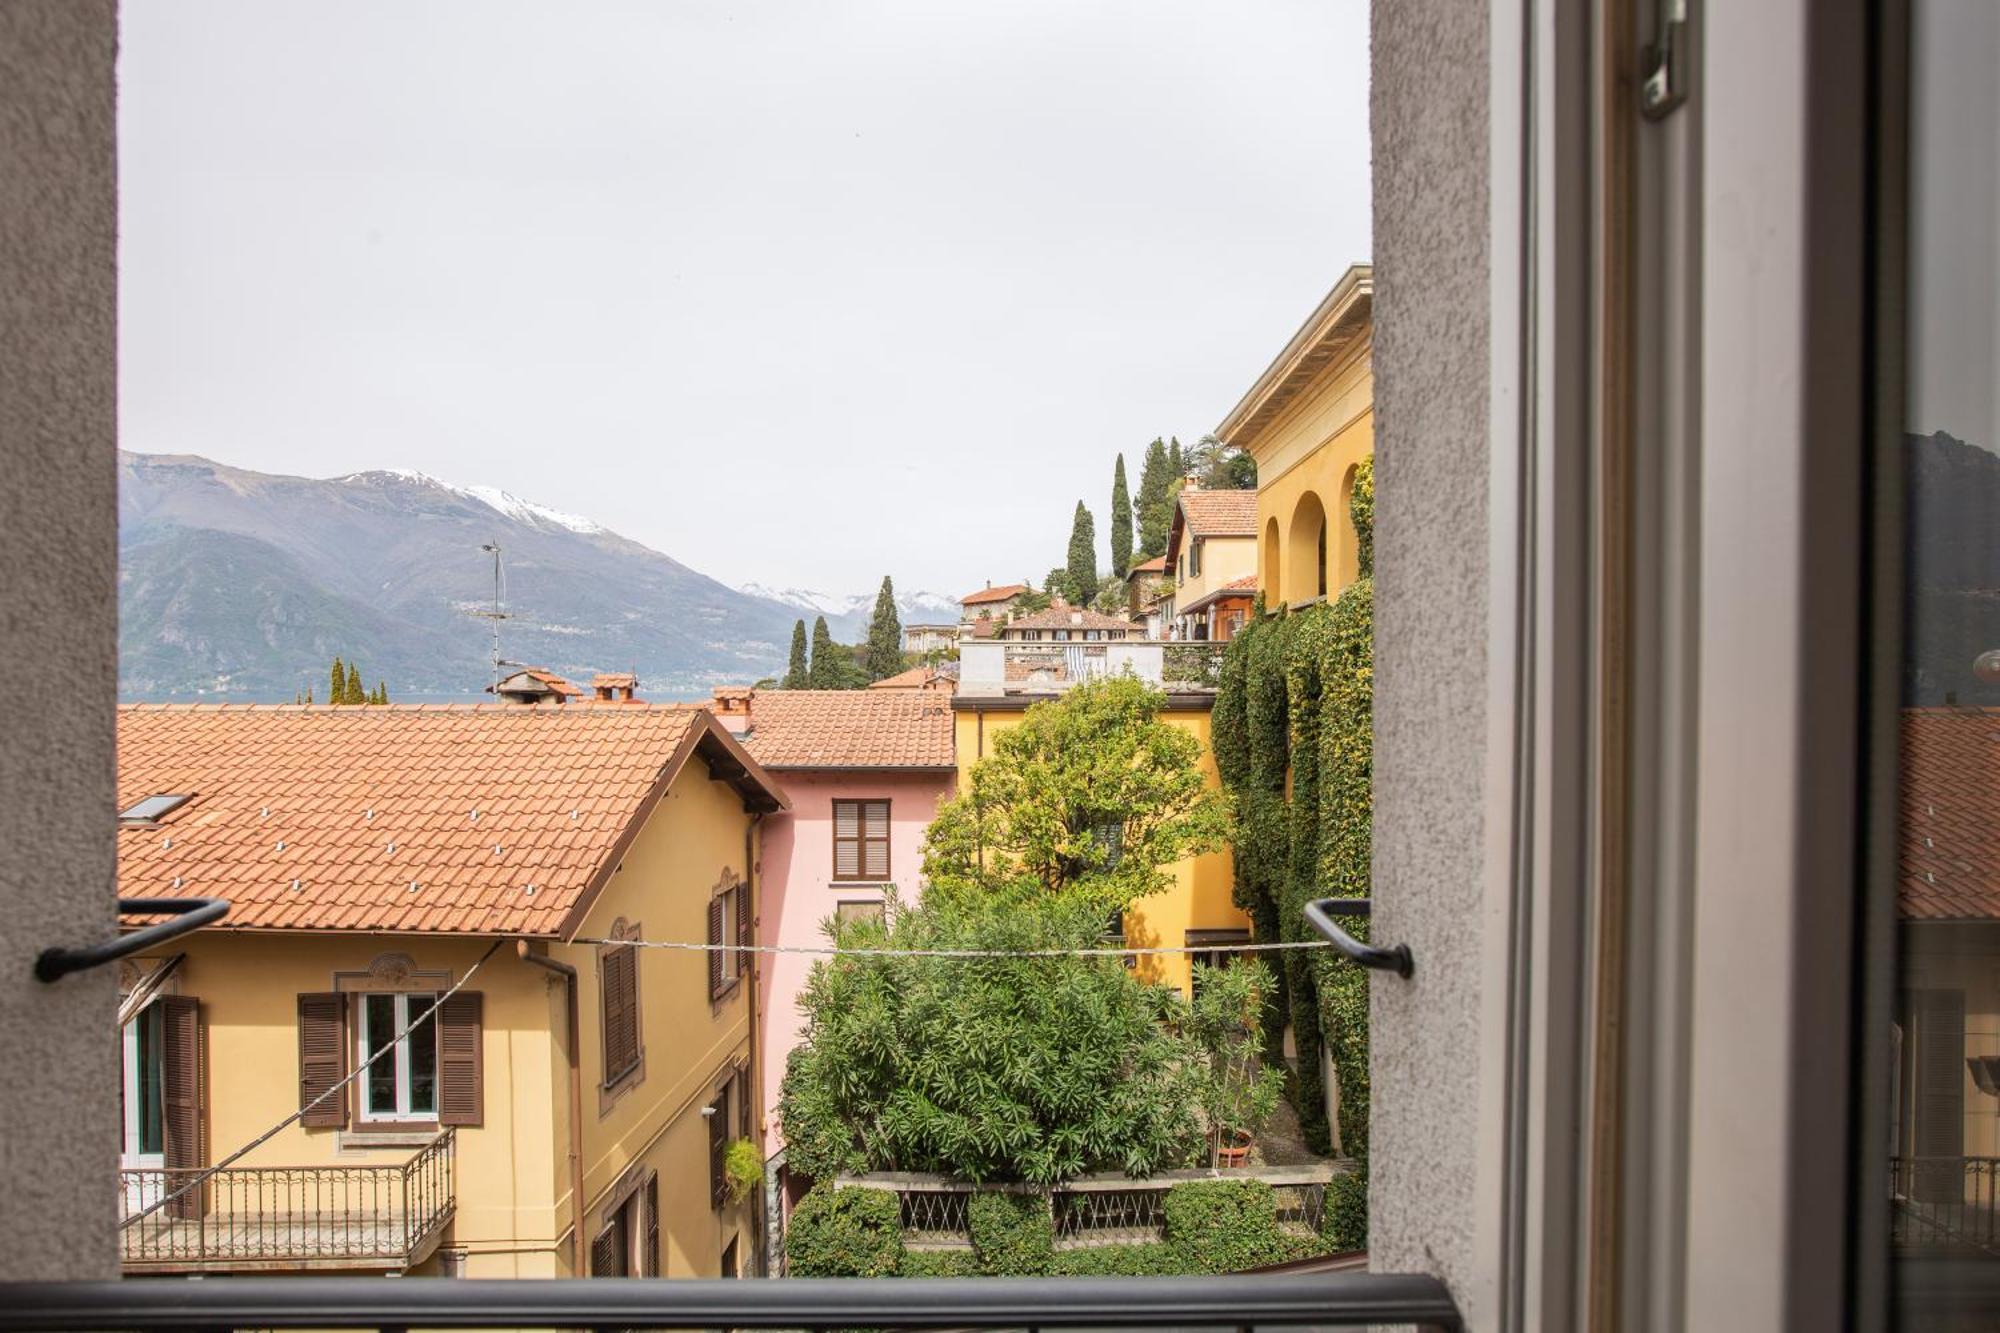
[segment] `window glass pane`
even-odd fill
[[[1889,442],[1906,480],[1904,548],[1907,594],[1900,686],[1896,910],[1899,970],[1886,1045],[1892,1057],[1888,1115],[1890,1242],[1901,1291],[1991,1277],[2000,1257],[2000,451],[2000,149],[2000,8],[1977,0],[1914,0],[1911,36],[1905,435]],[[1899,1328],[1991,1327],[1991,1313],[1964,1324],[1908,1307],[1898,1312]]]
[[[369,1059],[393,1043],[396,1029],[396,996],[379,994],[365,996],[364,1004],[363,1060]],[[394,1115],[397,1111],[397,1061],[393,1052],[373,1061],[363,1079],[366,1092],[366,1111],[373,1115]]]
[[[147,1154],[163,1152],[162,1110],[163,1038],[163,1010],[156,1004],[144,1008],[137,1018],[137,1066],[136,1070],[138,1113],[138,1152]]]
[[[408,1110],[413,1115],[436,1115],[437,1043],[434,995],[413,995],[405,997],[408,1011],[409,1039],[408,1067],[409,1073]]]

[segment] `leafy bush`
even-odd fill
[[[1091,1171],[1114,1170],[1138,1176],[1198,1162],[1203,1140],[1198,1104],[1206,1076],[1200,1050],[1183,1031],[1186,1005],[1172,989],[1144,984],[1114,958],[1018,956],[1032,949],[1098,947],[1104,917],[1086,900],[1042,893],[999,912],[987,901],[932,894],[914,909],[891,903],[887,923],[864,938],[901,949],[996,949],[1015,956],[984,959],[842,956],[815,964],[799,1002],[807,1023],[783,1084],[779,1110],[792,1167],[820,1181],[856,1169],[932,1171],[974,1181],[997,1179],[1049,1184]],[[834,932],[843,942],[858,938],[849,927]]]
[[[1157,1276],[1181,1274],[1187,1272],[1178,1253],[1170,1246],[1160,1243],[1097,1246],[1063,1251],[1055,1254],[1051,1274],[1057,1276]]]
[[[1275,1197],[1269,1184],[1257,1180],[1184,1182],[1168,1190],[1163,1205],[1167,1246],[1181,1260],[1183,1273],[1229,1273],[1280,1261],[1291,1254],[1276,1222]]]
[[[1320,1230],[1322,1238],[1334,1253],[1365,1249],[1367,1244],[1368,1217],[1367,1210],[1367,1169],[1364,1159],[1353,1172],[1336,1175],[1327,1187]]]
[[[1283,1070],[1264,1064],[1263,1014],[1274,985],[1270,968],[1258,961],[1243,961],[1222,969],[1196,964],[1190,1030],[1207,1054],[1211,1078],[1204,1094],[1204,1110],[1212,1138],[1211,1165],[1215,1165],[1214,1151],[1231,1132],[1255,1134],[1274,1111],[1283,1086]]]
[[[893,1192],[856,1188],[837,1190],[824,1183],[808,1191],[792,1214],[785,1238],[788,1272],[801,1277],[879,1277],[897,1274],[904,1258],[898,1197]]]
[[[980,1273],[991,1275],[1041,1276],[1049,1271],[1054,1255],[1054,1232],[1048,1198],[1043,1195],[982,1192],[974,1195],[968,1205],[969,1233]]]
[[[738,1202],[762,1185],[764,1177],[764,1159],[758,1145],[749,1138],[732,1140],[725,1148],[724,1172],[729,1202]]]
[[[971,1251],[963,1249],[931,1250],[905,1249],[895,1276],[920,1278],[925,1277],[948,1278],[980,1276],[981,1272],[977,1259]]]

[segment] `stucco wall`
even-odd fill
[[[1377,459],[1374,935],[1411,945],[1418,969],[1408,982],[1377,972],[1372,983],[1371,1266],[1377,1270],[1437,1272],[1464,1294],[1472,1260],[1475,1130],[1479,1101],[1480,927],[1487,617],[1488,337],[1488,41],[1485,6],[1458,0],[1402,0],[1373,6],[1371,116],[1374,151],[1374,357]]]
[[[819,774],[793,771],[778,774],[793,809],[770,817],[763,826],[761,864],[763,895],[757,927],[760,945],[815,946],[825,943],[820,927],[842,901],[880,899],[879,885],[837,884],[832,877],[832,802],[836,799],[889,799],[891,817],[889,882],[895,885],[904,899],[913,901],[919,893],[923,834],[940,801],[954,789],[953,773],[899,774],[884,771]],[[778,954],[760,958],[759,1005],[766,1152],[774,1152],[783,1143],[775,1113],[786,1062],[803,1026],[796,1002],[815,960],[810,955]]]
[[[1358,576],[1356,536],[1343,499],[1343,482],[1351,468],[1373,452],[1373,379],[1368,347],[1329,368],[1263,432],[1253,450],[1259,469],[1258,528],[1260,548],[1275,522],[1276,552],[1260,550],[1256,571],[1268,605],[1309,601],[1318,594],[1317,549],[1301,550],[1293,529],[1300,506],[1308,491],[1317,497],[1329,524],[1327,584],[1329,596],[1335,596]]]
[[[47,987],[30,979],[31,959],[45,946],[106,940],[115,932],[112,827],[116,669],[116,356],[115,5],[108,0],[11,0],[0,7],[0,442],[9,475],[0,490],[0,620],[10,663],[48,685],[0,726],[0,898],[10,915],[0,935],[0,1060],[12,1075],[0,1082],[0,1197],[0,1279],[110,1277],[117,1273],[114,1236],[118,1119],[114,976],[103,968]]]

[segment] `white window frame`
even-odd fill
[[[433,1124],[439,1120],[437,1106],[441,1093],[441,1046],[437,1039],[437,991],[359,992],[355,997],[355,1058],[357,1068],[370,1057],[367,1006],[372,999],[389,998],[394,1002],[394,1052],[383,1061],[395,1069],[397,1109],[387,1113],[370,1108],[371,1076],[379,1065],[358,1076],[357,1120],[369,1123]],[[431,1000],[430,1017],[434,1034],[433,1059],[439,1067],[432,1070],[433,1108],[428,1112],[411,1111],[411,1044],[406,1038],[410,1030],[409,1003],[418,997]]]

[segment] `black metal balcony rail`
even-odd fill
[[[2000,1158],[1972,1156],[1891,1157],[1890,1161],[1891,1241],[1897,1249],[1943,1251],[2000,1258]]]
[[[375,1267],[399,1272],[422,1260],[434,1247],[455,1209],[455,1131],[448,1128],[404,1163],[376,1166],[233,1167],[220,1170],[168,1206],[127,1222],[120,1230],[121,1263],[128,1273]],[[198,1176],[198,1171],[129,1168],[120,1172],[122,1206],[128,1219]]]
[[[1087,1329],[1407,1326],[1456,1333],[1463,1323],[1447,1288],[1431,1276],[1341,1272],[1271,1276],[1097,1278],[669,1280],[665,1279],[457,1280],[349,1278],[240,1278],[224,1282],[168,1283],[146,1281],[0,1284],[0,1333],[9,1330],[127,1330],[484,1328],[643,1329],[661,1328],[886,1329]]]

